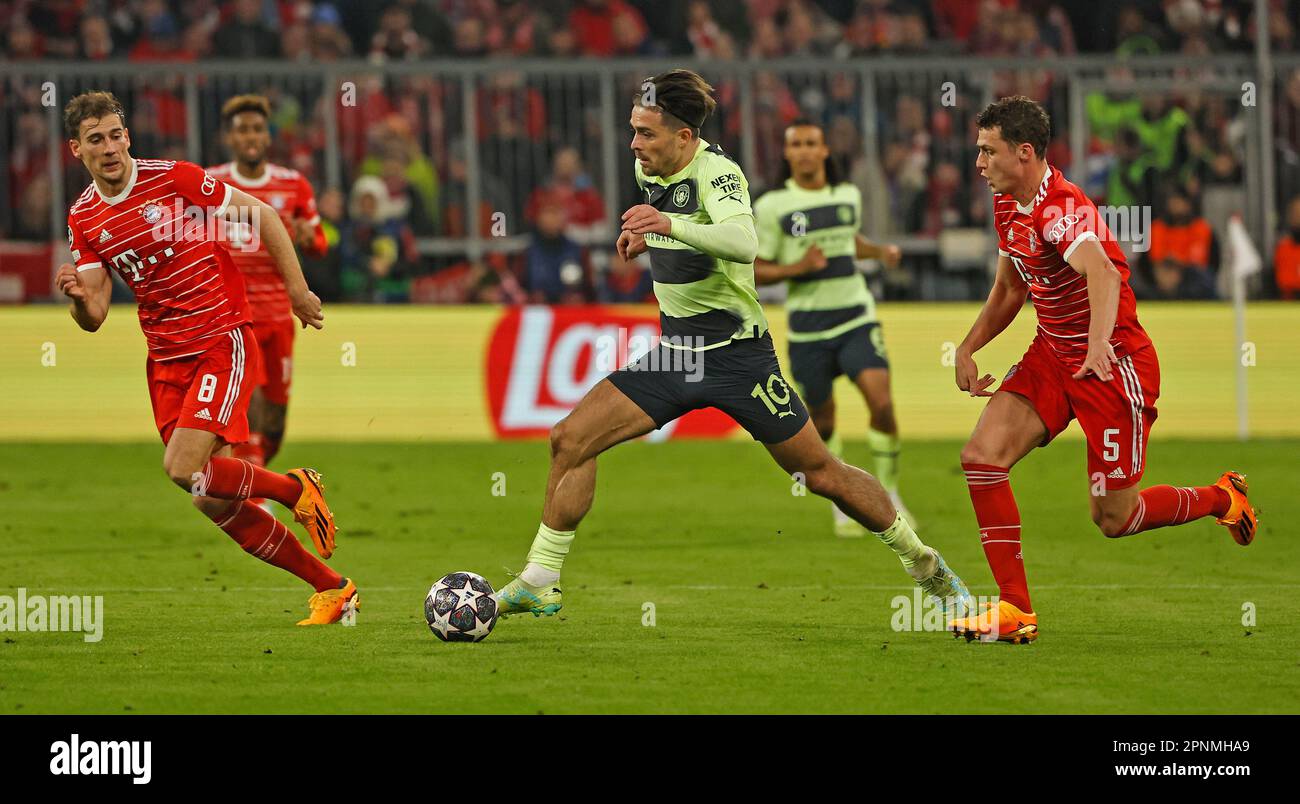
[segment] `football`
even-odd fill
[[[498,617],[498,609],[492,586],[485,578],[473,572],[461,571],[447,574],[433,584],[426,597],[424,605],[426,622],[435,636],[444,641],[478,642],[490,635]]]

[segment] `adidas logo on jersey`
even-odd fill
[[[1126,479],[1126,475],[1121,467],[1116,467],[1112,472],[1107,475],[1108,479]]]
[[[212,417],[208,409],[204,408],[196,414],[196,418],[201,419],[208,421],[212,421]]]
[[[100,234],[98,239],[100,243],[108,241],[111,237],[110,233],[106,230],[101,230],[101,234]]]

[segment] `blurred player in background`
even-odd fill
[[[897,554],[909,575],[927,593],[947,606],[969,606],[968,591],[935,549],[923,544],[874,477],[830,454],[811,422],[803,403],[783,379],[754,283],[753,259],[758,246],[746,179],[737,164],[718,147],[700,139],[700,129],[715,105],[709,84],[690,70],[673,70],[646,81],[630,117],[636,179],[646,201],[625,211],[616,250],[624,260],[649,251],[662,335],[659,346],[598,383],[551,432],[551,460],[542,519],[524,568],[498,595],[502,613],[553,614],[561,608],[560,572],[580,522],[594,501],[597,456],[611,447],[654,430],[695,409],[715,406],[733,418],[767,449],[778,464],[816,494],[828,498],[870,530]]]
[[[74,262],[60,267],[55,284],[73,301],[71,314],[82,330],[97,331],[108,315],[112,284],[108,269],[111,265],[136,296],[139,321],[148,346],[147,375],[156,426],[166,447],[162,465],[173,482],[192,493],[194,505],[250,554],[313,585],[309,616],[298,625],[333,623],[358,604],[356,586],[306,551],[295,536],[271,514],[247,501],[251,496],[272,499],[291,509],[323,559],[334,551],[335,525],[317,471],[301,468],[282,475],[231,456],[231,447],[248,439],[247,407],[260,366],[260,351],[251,329],[242,279],[219,240],[218,219],[234,215],[259,233],[284,280],[293,313],[307,326],[323,327],[320,299],[307,288],[289,235],[272,210],[256,199],[215,179],[190,162],[132,159],[124,109],[110,92],[89,92],[73,98],[65,107],[64,120],[71,153],[83,163],[93,179],[68,213],[68,236]]]
[[[842,457],[842,437],[836,430],[833,383],[841,375],[848,377],[862,394],[871,415],[867,438],[874,460],[875,476],[886,489],[895,508],[915,525],[898,492],[899,437],[890,388],[890,373],[881,326],[876,319],[875,301],[854,259],[878,259],[890,268],[897,265],[901,253],[896,245],[876,245],[859,232],[861,217],[861,192],[855,185],[842,179],[827,146],[821,126],[799,119],[785,129],[782,184],[761,196],[753,207],[759,247],[753,269],[758,285],[788,282],[789,360],[791,374],[819,434],[833,455]],[[866,529],[832,504],[836,534],[846,537],[863,536]]]
[[[292,309],[286,287],[275,262],[263,243],[251,241],[246,227],[232,226],[228,232],[230,256],[244,278],[254,336],[262,353],[262,369],[249,406],[249,440],[235,448],[234,455],[258,466],[271,464],[283,441],[293,367],[292,354],[295,331]],[[227,100],[221,110],[224,139],[233,161],[208,168],[207,173],[265,203],[277,213],[299,249],[311,257],[324,257],[328,246],[310,183],[297,171],[267,162],[267,153],[271,145],[269,100],[259,95],[239,95]]]
[[[961,457],[986,556],[1001,592],[998,608],[950,623],[958,635],[1015,642],[1033,641],[1038,635],[1038,619],[1031,606],[1021,552],[1020,517],[1009,483],[1009,469],[1034,448],[1045,445],[1077,418],[1087,442],[1092,518],[1104,535],[1116,538],[1214,515],[1240,545],[1252,543],[1257,522],[1242,474],[1226,471],[1215,484],[1202,487],[1155,486],[1139,491],[1149,432],[1155,418],[1160,379],[1156,350],[1138,320],[1125,256],[1088,197],[1044,159],[1051,126],[1046,112],[1033,100],[1017,95],[993,103],[978,116],[977,167],[992,189],[999,250],[996,278],[986,304],[956,354],[956,385],[971,395],[990,398]],[[1019,363],[1011,368],[996,392],[988,390],[996,379],[980,375],[972,355],[1006,329],[1020,311],[1029,296],[1038,318],[1037,335]]]

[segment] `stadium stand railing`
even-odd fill
[[[427,278],[459,265],[512,259],[529,247],[538,209],[554,203],[566,206],[567,233],[588,248],[594,275],[606,270],[619,214],[636,199],[627,134],[627,112],[643,78],[669,67],[691,66],[714,84],[719,107],[702,134],[734,155],[746,171],[755,197],[777,180],[783,128],[798,116],[824,123],[832,151],[864,194],[864,229],[869,236],[901,244],[906,269],[873,279],[888,298],[974,298],[986,289],[987,273],[971,263],[967,240],[956,263],[944,266],[940,231],[988,227],[991,202],[974,169],[974,121],[983,105],[1004,94],[1027,94],[1046,104],[1055,128],[1048,156],[1095,197],[1104,198],[1117,167],[1131,164],[1115,145],[1130,124],[1142,130],[1138,156],[1156,160],[1162,178],[1193,185],[1217,227],[1231,213],[1241,213],[1262,254],[1270,254],[1281,211],[1300,188],[1300,55],[1274,55],[1267,87],[1260,85],[1261,64],[1247,56],[1113,58],[1107,55],[1037,59],[956,57],[702,62],[655,60],[468,62],[439,61],[374,64],[355,60],[308,66],[277,61],[177,63],[2,62],[0,145],[12,158],[0,177],[0,237],[49,243],[51,265],[64,259],[66,206],[86,183],[85,173],[67,152],[59,113],[66,98],[89,89],[109,89],[125,102],[135,155],[186,159],[206,165],[226,161],[218,116],[224,98],[243,91],[267,94],[274,106],[272,160],[303,171],[333,215],[346,218],[348,194],[362,174],[382,178],[396,202],[387,210],[409,229],[418,260],[410,275]],[[1177,147],[1159,140],[1173,131]]]

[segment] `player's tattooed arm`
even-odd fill
[[[232,186],[230,199],[227,210],[242,216],[242,220],[252,220],[257,227],[261,241],[274,261],[283,280],[295,315],[300,319],[304,328],[309,325],[317,329],[322,329],[324,319],[319,298],[308,287],[300,266],[292,238],[278,215],[269,205]]]
[[[1073,377],[1080,380],[1091,372],[1104,381],[1110,381],[1113,377],[1111,367],[1119,362],[1110,341],[1116,323],[1122,280],[1120,272],[1106,255],[1100,243],[1094,237],[1081,241],[1077,240],[1067,261],[1072,268],[1085,276],[1090,310],[1090,320],[1088,336],[1088,351],[1083,364]]]
[[[91,332],[97,331],[106,319],[111,299],[112,282],[106,269],[99,267],[80,272],[73,265],[64,263],[60,268],[55,279],[57,288],[72,300],[70,313],[81,329]]]
[[[987,389],[996,381],[990,373],[981,376],[973,356],[976,352],[1008,327],[1023,307],[1028,293],[1028,286],[1016,270],[1011,258],[1006,255],[999,255],[996,276],[988,298],[971,330],[957,349],[955,357],[955,377],[958,388],[975,396],[991,396],[993,392]]]

